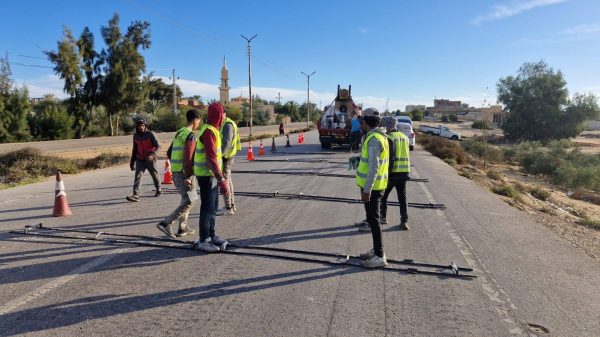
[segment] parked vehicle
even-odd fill
[[[411,152],[414,148],[416,137],[414,130],[412,128],[411,124],[407,123],[399,122],[401,123],[397,123],[397,130],[401,132],[407,136],[409,140],[409,148]]]
[[[402,115],[403,116],[395,116],[397,123],[407,123],[411,125],[412,127],[412,120],[410,116],[406,116]]]
[[[454,140],[456,140],[460,139],[460,133],[455,132],[451,130],[447,127],[441,124],[436,127],[431,126],[427,125],[421,124],[418,130],[424,133],[435,135],[447,138]]]
[[[322,119],[318,122],[319,140],[323,149],[331,148],[332,144],[342,145],[343,144],[350,144],[351,120],[359,113],[358,108],[354,103],[351,96],[351,86],[347,89],[340,89],[340,86],[338,85],[336,97],[330,106],[326,106]]]

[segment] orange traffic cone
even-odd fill
[[[301,143],[304,143],[304,136],[303,132],[300,132]]]
[[[60,171],[57,171],[56,176],[55,199],[52,217],[60,217],[73,215],[69,207],[66,196],[64,184],[61,173]]]
[[[253,153],[253,151],[251,143],[249,142],[247,153],[247,160],[251,161],[255,160]]]
[[[290,143],[289,135],[288,133],[285,147],[292,147]]]
[[[165,164],[165,170],[162,184],[173,184],[173,177],[171,169],[171,167],[169,159],[166,159]]]
[[[276,152],[275,137],[272,137],[272,141],[271,152]]]
[[[301,144],[302,142],[302,138],[300,132],[298,135],[298,144]]]
[[[259,153],[258,151],[259,156],[264,156],[265,154],[265,150],[262,143],[262,141],[261,139],[259,146]]]

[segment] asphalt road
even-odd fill
[[[132,143],[132,135],[123,135],[125,136],[102,137],[96,137],[81,139],[75,139],[52,141],[46,141],[19,143],[8,143],[0,144],[0,153],[3,153],[28,147],[32,147],[51,154],[56,153],[77,152],[95,150],[109,151],[117,147],[124,146],[131,147]],[[267,126],[253,126],[253,135],[266,134],[278,134],[278,125],[269,125]],[[161,143],[170,143],[175,133],[172,132],[168,133],[157,133],[157,137]],[[307,125],[302,122],[298,123],[288,123],[285,128],[286,132],[291,130],[303,128]],[[249,127],[240,127],[239,130],[241,137],[245,137],[249,135]]]
[[[387,257],[445,264],[452,262],[474,268],[477,279],[469,280],[283,260],[279,259],[219,254],[206,255],[196,251],[32,237],[6,233],[35,223],[81,229],[160,236],[154,225],[179,201],[171,192],[154,199],[150,179],[147,175],[140,203],[127,203],[123,197],[131,192],[132,174],[125,165],[66,177],[65,183],[73,217],[51,218],[54,188],[53,180],[0,191],[0,336],[59,336],[521,336],[600,336],[600,265],[522,212],[508,206],[494,195],[457,174],[443,162],[418,149],[412,152],[413,177],[429,178],[429,183],[408,183],[408,201],[445,203],[447,210],[409,209],[411,230],[403,233],[390,224],[384,228],[384,246]],[[250,244],[330,252],[358,254],[371,248],[371,235],[359,233],[351,224],[365,217],[361,205],[307,200],[266,199],[237,196],[237,215],[217,218],[218,235]],[[233,175],[236,191],[296,193],[358,198],[358,190],[351,178],[237,173]],[[329,173],[349,173],[344,163],[350,155],[344,151],[324,154],[287,155],[268,159],[325,159],[329,161],[247,162],[242,156],[236,160],[235,170],[316,170]],[[279,151],[320,152],[315,131],[306,134],[307,143]],[[399,221],[398,209],[391,208],[388,219],[392,225]],[[197,226],[199,208],[195,206],[190,222]]]

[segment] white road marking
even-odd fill
[[[91,261],[75,269],[63,276],[56,278],[51,281],[16,299],[15,299],[0,307],[0,316],[8,313],[42,296],[56,288],[62,286],[80,275],[85,273],[94,268],[105,263],[111,259],[124,252],[128,249],[123,248],[122,249],[118,249],[113,253],[108,255],[104,255],[94,259]]]
[[[443,224],[448,227],[448,233],[468,264],[475,272],[479,272],[477,280],[483,289],[489,300],[496,303],[496,310],[501,320],[511,326],[508,330],[511,335],[522,335],[537,336],[533,334],[529,334],[523,327],[528,323],[521,321],[516,321],[518,319],[513,311],[518,310],[508,295],[500,286],[496,280],[492,277],[490,272],[467,240],[459,234],[442,210],[436,210],[436,214],[441,218]],[[423,182],[418,184],[430,202],[435,202],[435,198]],[[416,173],[415,175],[418,179],[419,175],[413,168],[410,173]]]

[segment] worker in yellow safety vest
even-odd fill
[[[194,173],[197,179],[200,192],[199,240],[195,245],[198,249],[209,253],[213,253],[225,248],[228,243],[227,240],[222,239],[215,234],[216,210],[218,206],[218,189],[224,196],[229,193],[228,188],[229,184],[223,175],[221,166],[222,162],[221,137],[219,132],[223,119],[223,106],[217,102],[209,105],[208,110],[207,121],[200,129],[197,140],[194,158]]]
[[[400,221],[399,230],[409,230],[407,223],[408,219],[406,193],[406,183],[409,179],[410,168],[409,147],[409,140],[407,136],[401,132],[397,130],[396,126],[397,122],[393,117],[384,117],[382,120],[382,126],[386,128],[390,146],[390,153],[389,176],[388,186],[383,194],[381,201],[380,215],[382,224],[387,224],[387,203],[388,197],[393,189],[396,188],[400,209]]]
[[[196,181],[193,170],[193,161],[196,143],[194,130],[198,129],[201,122],[201,115],[197,110],[193,109],[186,112],[187,126],[181,128],[175,135],[171,145],[167,151],[167,155],[171,164],[171,169],[173,176],[173,182],[181,197],[180,203],[174,211],[157,224],[157,228],[171,238],[179,237],[194,234],[195,230],[191,229],[187,224],[189,211],[194,205],[197,199],[196,185]],[[179,223],[179,229],[177,233],[172,232],[171,226],[177,219]]]
[[[384,131],[379,128],[380,124],[379,112],[375,109],[371,108],[365,110],[361,122],[361,127],[365,137],[360,154],[359,163],[356,174],[356,182],[361,191],[361,199],[365,206],[367,225],[364,224],[359,227],[360,232],[371,232],[373,241],[373,249],[360,256],[365,260],[361,263],[365,267],[370,268],[385,267],[387,264],[383,248],[382,231],[379,217],[380,207],[380,201],[383,193],[387,187],[388,177],[389,145]]]
[[[240,149],[241,151],[241,142],[237,124],[232,119],[228,118],[224,110],[223,117],[223,121],[220,132],[222,143],[221,147],[223,156],[222,161],[222,169],[224,177],[229,183],[228,190],[229,188],[229,194],[223,196],[224,199],[225,209],[217,211],[217,215],[233,215],[236,211],[232,178],[231,174],[235,156]]]

